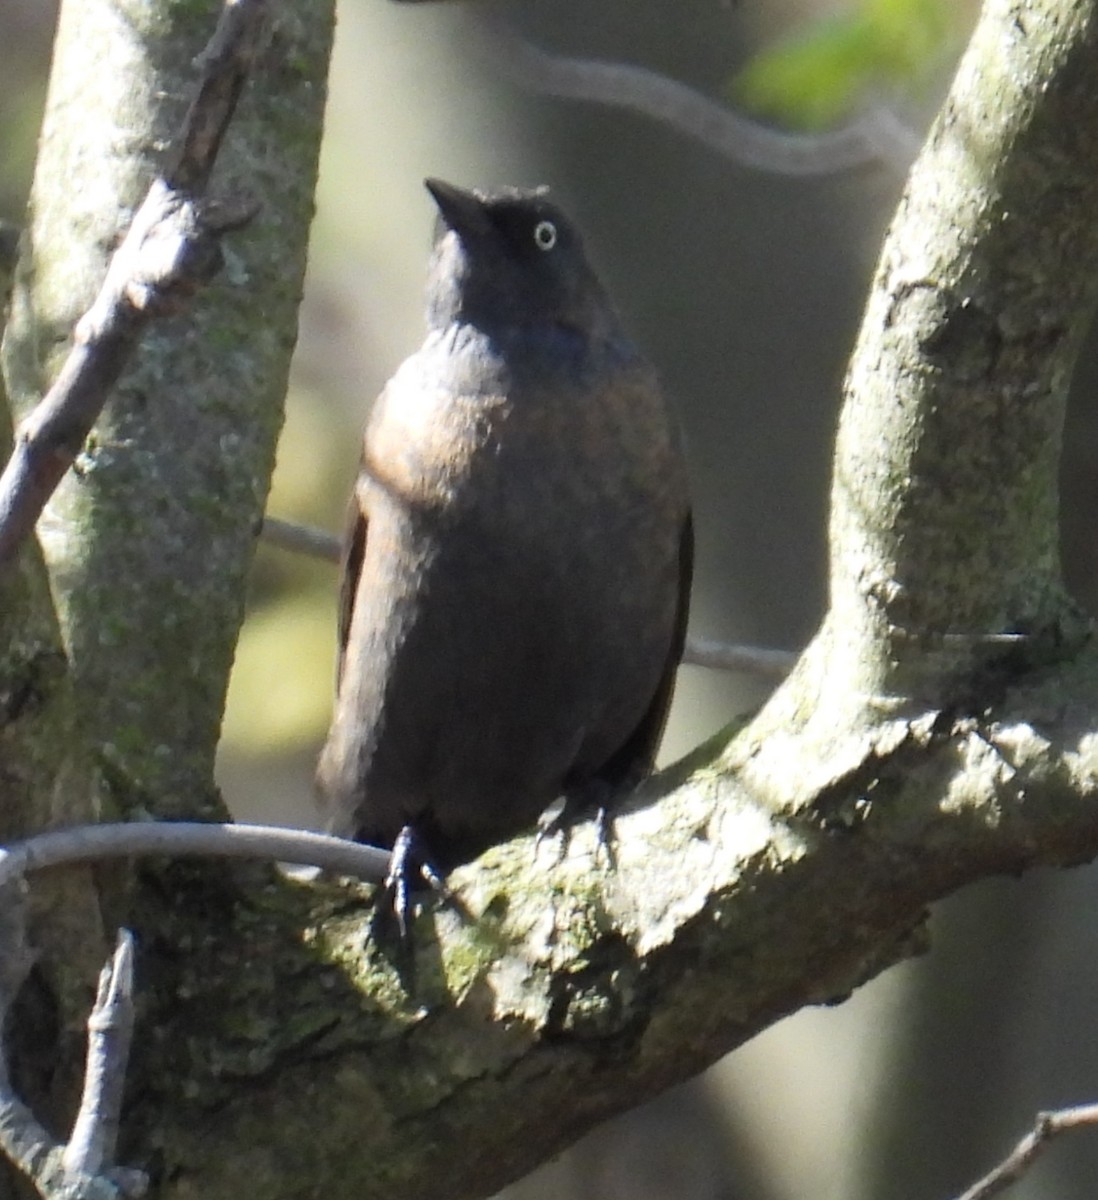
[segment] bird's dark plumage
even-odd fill
[[[511,190],[483,196],[430,180],[440,219],[428,285],[428,335],[384,389],[369,420],[345,545],[338,692],[332,725],[318,768],[318,785],[332,831],[389,847],[409,825],[444,869],[531,825],[554,799],[629,787],[650,770],[666,717],[684,636],[691,570],[692,541],[685,471],[678,440],[650,367],[629,342],[570,222],[543,192]]]

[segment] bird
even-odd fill
[[[603,807],[651,773],[667,717],[685,637],[693,563],[693,528],[682,440],[650,364],[626,334],[616,309],[590,264],[578,229],[544,189],[470,190],[431,177],[425,181],[438,212],[428,277],[426,338],[387,383],[369,414],[343,542],[336,695],[331,724],[317,767],[317,788],[328,831],[393,850],[387,885],[403,935],[422,879],[439,884],[450,869],[529,828],[562,796],[566,813]]]

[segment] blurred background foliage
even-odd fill
[[[531,95],[506,82],[472,46],[464,6],[342,0],[327,130],[299,345],[269,511],[338,530],[356,465],[361,425],[377,390],[422,337],[422,287],[434,214],[421,182],[428,173],[464,184],[549,183],[586,232],[592,254],[635,335],[656,363],[686,428],[698,525],[698,572],[691,626],[700,635],[796,649],[809,638],[826,605],[826,519],[831,445],[843,372],[882,235],[904,179],[884,165],[816,178],[791,178],[743,168],[640,116]],[[797,1013],[692,1083],[598,1131],[507,1193],[516,1200],[739,1200],[929,1200],[955,1194],[1004,1151],[1039,1108],[1098,1098],[1098,1040],[1090,1036],[1098,977],[1098,871],[1087,869],[983,884],[937,907],[931,955],[886,973],[841,1006]],[[730,94],[797,127],[815,128],[866,103],[890,103],[917,134],[927,125],[976,10],[974,0],[502,0],[494,6],[528,38],[559,53],[641,63],[719,98]],[[336,583],[334,568],[260,545],[224,728],[219,780],[238,817],[288,822],[313,822],[310,773],[331,709]],[[21,219],[49,55],[53,7],[45,0],[0,0],[0,218]],[[1098,604],[1094,519],[1098,498],[1095,345],[1085,350],[1065,434],[1063,544],[1069,582],[1093,612]],[[684,667],[664,757],[676,757],[766,695],[760,681]],[[1082,1136],[1059,1147],[1011,1194],[1023,1200],[1092,1195],[1098,1145]]]
[[[873,93],[887,95],[893,103],[897,94],[924,98],[940,77],[943,66],[954,57],[969,22],[969,6],[944,0],[864,0],[815,19],[757,53],[732,83],[731,97],[753,110],[805,129],[819,129],[846,117]]]

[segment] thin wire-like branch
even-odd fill
[[[48,499],[76,457],[149,319],[173,310],[220,267],[219,238],[254,216],[255,204],[241,201],[218,205],[205,201],[201,195],[256,51],[267,17],[267,0],[227,0],[218,27],[203,59],[205,70],[196,95],[173,146],[164,175],[154,181],[127,234],[112,259],[99,295],[75,328],[73,348],[49,392],[18,429],[13,452],[0,479],[0,564],[8,561],[32,529]]]
[[[280,549],[335,563],[340,562],[341,550],[340,539],[327,531],[316,527],[304,525],[265,515],[260,536],[269,544]]]
[[[372,882],[384,880],[389,862],[389,851],[324,834],[274,826],[186,822],[138,822],[89,825],[49,831],[0,849],[0,885],[30,872],[61,865],[111,858],[153,855],[258,859],[313,866]]]
[[[957,1198],[957,1200],[987,1200],[1018,1180],[1047,1147],[1053,1138],[1071,1130],[1098,1125],[1098,1103],[1038,1113],[1033,1128],[996,1167]]]
[[[682,659],[683,663],[712,669],[738,672],[779,680],[787,676],[798,658],[796,652],[717,641],[688,635]],[[266,516],[261,531],[262,538],[276,548],[338,563],[341,551],[339,538],[321,529]]]
[[[556,98],[592,102],[625,109],[649,117],[698,142],[710,150],[742,165],[788,176],[830,175],[879,162],[905,172],[919,150],[921,138],[879,103],[841,129],[814,134],[785,133],[751,119],[676,80],[637,65],[569,57],[548,52],[521,36],[498,14],[481,9],[469,10],[467,18],[471,41],[487,63],[520,86]]]
[[[737,672],[779,680],[785,678],[793,668],[798,656],[795,652],[778,649],[723,642],[695,636],[688,636],[682,659],[683,663],[717,670]]]

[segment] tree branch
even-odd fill
[[[986,1200],[1004,1190],[1019,1179],[1048,1146],[1053,1139],[1066,1132],[1098,1125],[1098,1105],[1092,1104],[1053,1111],[1038,1113],[1033,1130],[1022,1138],[1010,1154],[990,1172],[959,1196],[956,1200]]]
[[[885,243],[847,380],[832,475],[830,610],[791,687],[780,689],[755,725],[756,770],[788,773],[782,757],[795,747],[807,771],[817,771],[838,722],[873,722],[899,712],[965,706],[1006,678],[1060,658],[1089,635],[1089,626],[1063,591],[1058,553],[1058,476],[1060,441],[1068,383],[1094,311],[1098,236],[1091,214],[1098,199],[1098,106],[1092,85],[1093,5],[1072,0],[1039,0],[1020,17],[1008,0],[989,0],[941,113],[914,168]]]
[[[37,527],[46,571],[30,551],[0,581],[5,633],[0,664],[0,753],[5,765],[2,841],[42,828],[103,817],[224,814],[212,777],[218,730],[259,519],[264,507],[294,338],[314,189],[333,19],[331,2],[301,7],[277,3],[210,187],[220,197],[259,196],[263,210],[227,251],[226,267],[183,318],[166,316],[150,328]],[[198,75],[193,62],[225,6],[218,0],[195,5],[62,5],[28,222],[2,351],[5,383],[17,419],[29,416],[63,366],[74,326],[103,284],[109,258],[163,164]],[[10,1031],[33,1071],[62,1082],[75,1074],[70,1054],[104,942],[102,907],[142,903],[143,891],[117,862],[110,871],[54,870],[37,880],[32,897],[41,930],[42,979],[57,1004],[60,1035],[57,1045],[27,1044],[23,1028]],[[156,960],[142,952],[143,981],[156,981]],[[162,864],[141,864],[140,878],[154,877]],[[140,1080],[140,1046],[132,1072]],[[217,864],[221,881],[234,874]]]
[[[836,174],[879,162],[904,172],[919,148],[918,136],[882,105],[874,106],[841,129],[813,134],[789,133],[767,126],[669,77],[637,65],[569,57],[545,51],[517,33],[503,16],[484,8],[470,8],[464,13],[471,42],[488,65],[527,90],[559,99],[593,102],[646,116],[703,145],[707,149],[741,165],[793,177]]]
[[[227,0],[218,27],[204,58],[206,71],[169,156],[170,166],[156,179],[113,258],[95,302],[75,327],[73,348],[48,394],[18,428],[15,446],[0,478],[0,566],[8,561],[35,524],[46,503],[81,448],[149,319],[172,311],[221,266],[218,242],[224,231],[238,229],[255,214],[254,204],[237,201],[227,207],[203,204],[201,199],[267,19],[266,0]]]
[[[231,56],[236,66],[223,78],[212,68],[186,128],[185,147],[166,168],[191,185],[205,179],[219,126],[235,102],[237,110],[211,187],[218,196],[258,196],[263,209],[232,244],[226,268],[183,317],[166,317],[147,333],[138,359],[130,363],[38,525],[83,728],[96,756],[100,796],[108,815],[155,813],[169,818],[225,815],[211,777],[225,690],[278,435],[301,289],[320,138],[333,16],[331,0],[300,11],[276,4],[267,35]],[[195,5],[139,6],[122,21],[101,6],[67,5],[61,14],[26,241],[3,350],[9,394],[19,416],[29,415],[60,368],[71,330],[102,284],[105,256],[159,171],[195,82],[194,58],[224,6],[214,0]],[[241,93],[239,72],[251,64],[251,80]],[[223,62],[224,41],[206,57]],[[252,0],[229,11],[252,12]]]
[[[128,931],[120,930],[114,954],[101,971],[94,1005],[88,1020],[88,1048],[83,1092],[78,1112],[63,1158],[65,1173],[74,1176],[100,1175],[113,1168],[126,1072],[132,1039],[134,1018],[133,937]]]
[[[828,777],[777,780],[770,791],[721,772],[712,753],[654,781],[616,821],[616,869],[602,865],[593,826],[576,828],[564,858],[528,837],[494,850],[449,877],[471,921],[443,909],[416,922],[416,990],[409,992],[382,946],[365,939],[366,909],[341,888],[294,892],[272,918],[269,899],[231,927],[204,927],[176,982],[189,1003],[171,1008],[172,1039],[143,1048],[142,1093],[152,1113],[176,1113],[166,1153],[181,1195],[237,1193],[245,1182],[269,1196],[288,1195],[277,1155],[240,1155],[240,1145],[270,1144],[255,1114],[295,1141],[298,1166],[308,1177],[364,1195],[459,1197],[486,1196],[557,1151],[592,1125],[697,1072],[780,1017],[806,1004],[836,1001],[889,964],[921,947],[926,904],[991,873],[1081,861],[1098,852],[1092,798],[1098,779],[1091,715],[1098,706],[1098,662],[1090,658],[1062,681],[1049,677],[1007,697],[993,728],[972,720],[892,720],[869,737],[837,739]],[[222,963],[252,962],[245,993],[227,993]],[[287,980],[310,1015],[305,1024],[285,1018]],[[228,1056],[248,1086],[234,1093],[219,1075]],[[174,1050],[179,1041],[188,1046],[188,1070],[180,1074]],[[302,941],[285,936],[290,914]],[[143,1138],[142,1113],[130,1133]]]
[[[107,823],[54,830],[0,848],[0,886],[23,875],[53,867],[125,857],[149,856],[230,858],[283,862],[310,866],[372,882],[385,880],[390,852],[371,846],[304,830],[259,825],[150,821],[146,822]]]
[[[1098,254],[1098,234],[1090,208],[1098,198],[1098,104],[1093,92],[1093,6],[1075,1],[1018,6],[991,0],[973,36],[948,99],[915,166],[883,251],[846,384],[832,483],[832,616],[865,651],[856,687],[877,696],[897,692],[933,699],[952,687],[957,674],[980,666],[986,634],[1019,633],[1037,640],[1059,631],[1078,636],[1060,579],[1058,478],[1060,441],[1068,386],[1082,339],[1092,321],[1098,282],[1089,266]],[[1045,17],[1062,25],[1055,35],[1038,28]]]

